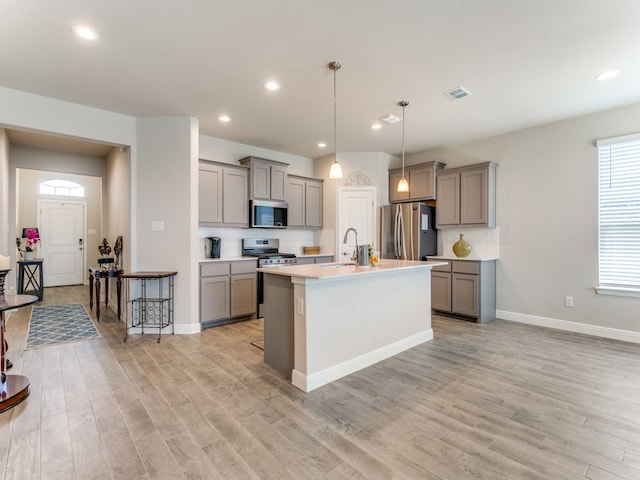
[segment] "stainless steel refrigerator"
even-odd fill
[[[419,202],[403,203],[382,206],[380,210],[380,224],[379,241],[381,258],[386,259],[421,260],[426,260],[425,256],[432,256],[437,254],[437,232],[435,228],[435,208]]]

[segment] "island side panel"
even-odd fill
[[[342,279],[334,278],[329,280],[292,278],[295,286],[294,303],[303,298],[303,312],[294,311],[295,349],[295,361],[292,383],[303,390],[308,391],[403,351],[433,338],[431,325],[430,278],[431,268],[422,268],[381,273],[377,275],[352,276]]]
[[[287,379],[291,379],[291,375],[294,365],[294,335],[293,331],[294,319],[294,289],[289,276],[273,275],[265,273],[264,278],[264,362],[284,375]]]

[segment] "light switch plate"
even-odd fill
[[[164,221],[152,221],[151,230],[153,231],[160,232],[164,231]]]

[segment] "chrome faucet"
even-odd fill
[[[357,232],[355,228],[351,227],[349,227],[346,231],[344,236],[343,243],[344,244],[346,244],[348,239],[348,235],[350,231],[353,231],[355,235],[355,249],[352,256],[351,260],[356,262],[357,264],[358,256],[358,243]]]

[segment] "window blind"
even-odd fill
[[[626,137],[620,141],[610,140],[598,142],[599,164],[599,278],[600,286],[624,289],[640,289],[640,139]]]

